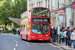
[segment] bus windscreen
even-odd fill
[[[49,17],[49,10],[45,8],[33,8],[32,11],[32,17]]]
[[[32,23],[31,25],[31,29],[33,33],[38,34],[45,34],[49,33],[50,29],[50,24],[38,24]]]

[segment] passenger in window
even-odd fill
[[[42,25],[38,28],[40,28],[41,32],[43,32],[43,26]]]
[[[47,17],[47,15],[46,13],[44,17]]]
[[[37,16],[36,13],[33,13],[32,16],[35,17]]]

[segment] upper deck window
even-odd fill
[[[49,17],[49,10],[45,8],[36,8],[32,9],[32,17]]]

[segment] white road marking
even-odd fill
[[[17,40],[16,43],[18,43]]]
[[[38,43],[37,42],[37,44],[38,44]]]
[[[49,44],[44,44],[47,45]]]
[[[19,46],[18,45],[17,43],[15,47]]]
[[[16,43],[15,48],[17,48],[18,44],[18,43],[14,38],[14,40]]]
[[[29,42],[24,42],[29,46],[31,46],[27,43]]]
[[[15,41],[16,43],[16,44],[13,50],[17,50],[16,49],[18,45],[18,44],[17,40],[13,39],[14,38],[6,37],[9,38]]]
[[[5,37],[8,38],[13,40],[17,43],[16,44],[13,50],[16,50],[17,46],[18,46],[18,44],[17,40],[14,39],[9,37]],[[30,46],[27,42],[26,44],[29,46]],[[6,36],[2,36],[4,37]]]
[[[46,45],[41,43],[40,43],[40,45]]]
[[[14,41],[16,42],[15,38]]]
[[[15,50],[16,50],[16,48],[12,49]]]
[[[16,43],[14,50],[16,50],[16,49],[18,45],[17,39],[16,41],[14,38],[14,40]]]

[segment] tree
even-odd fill
[[[5,25],[5,30],[7,30],[6,26],[8,26],[6,25],[11,23],[11,21],[7,18],[9,17],[8,14],[9,16],[8,12],[10,7],[7,6],[10,6],[10,2],[5,1],[1,7],[0,12],[1,12],[0,15],[0,22],[1,20],[0,24],[1,23]]]
[[[11,25],[12,22],[7,18],[9,17],[16,18],[20,18],[21,13],[25,12],[27,9],[27,0],[14,0],[14,4],[11,0],[0,0],[0,4],[1,2],[0,7],[0,22],[1,24],[5,24],[5,30],[7,25]],[[16,26],[15,22],[14,25],[15,26]]]
[[[10,16],[14,18],[20,18],[21,13],[22,13],[27,10],[27,0],[15,0],[13,4],[13,1],[11,7],[10,12]],[[16,25],[14,22],[14,27]]]
[[[13,4],[12,2],[11,9],[10,11],[12,12],[10,12],[12,17],[16,18],[20,18],[21,13],[25,12],[27,9],[27,0],[15,0]]]

